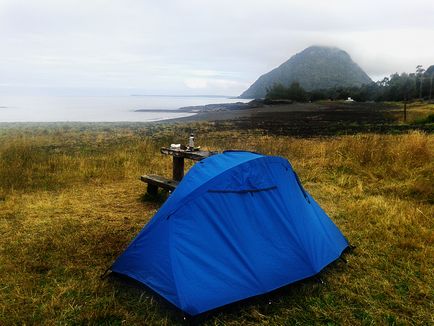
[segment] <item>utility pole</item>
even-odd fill
[[[431,102],[432,96],[433,80],[434,73],[434,71],[431,75],[430,84],[430,88],[429,99]]]
[[[416,76],[420,78],[420,84],[419,95],[419,99],[422,100],[422,91],[423,79],[423,75],[425,71],[426,70],[422,68],[422,65],[418,65],[416,68]]]
[[[421,75],[420,78],[420,88],[419,97],[422,102],[422,91],[423,79],[423,75]]]
[[[409,82],[411,83],[411,81],[408,81],[405,84],[405,88],[404,105],[403,112],[404,116],[403,117],[404,123],[406,123],[407,117],[407,103],[409,96]]]

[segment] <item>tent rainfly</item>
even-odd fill
[[[193,316],[230,303],[265,293],[316,274],[339,257],[348,244],[342,233],[303,187],[288,161],[282,158],[241,151],[227,151],[221,154],[209,157],[193,166],[176,189],[153,218],[141,231],[111,268],[113,272],[128,276],[144,284],[185,312]]]

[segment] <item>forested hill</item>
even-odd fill
[[[426,69],[425,74],[425,75],[429,76],[434,75],[434,65],[431,65],[430,67]]]
[[[335,87],[358,86],[372,82],[371,78],[356,64],[346,52],[338,48],[333,47],[312,46],[293,56],[287,61],[278,67],[263,75],[244,92],[240,97],[243,98],[261,98],[265,97],[267,90],[277,83],[287,87],[294,81],[298,81],[303,88],[308,91],[318,89],[326,89]]]

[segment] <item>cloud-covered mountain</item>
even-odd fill
[[[281,84],[288,87],[293,81],[298,81],[305,90],[325,89],[337,86],[358,86],[372,82],[371,78],[357,65],[345,51],[335,47],[312,46],[293,56],[287,61],[278,67],[263,75],[246,90],[240,97],[243,98],[260,98],[265,97],[267,90],[275,84]]]

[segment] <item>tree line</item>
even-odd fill
[[[338,87],[308,91],[304,90],[297,80],[287,87],[280,84],[276,84],[267,90],[266,99],[287,99],[299,102],[315,101],[328,99],[335,100],[344,100],[351,98],[356,101],[405,101],[419,99],[432,100],[434,97],[434,87],[433,83],[434,75],[434,66],[429,67],[426,71],[419,64],[414,73],[396,73],[379,81],[357,87],[358,86],[344,87]]]

